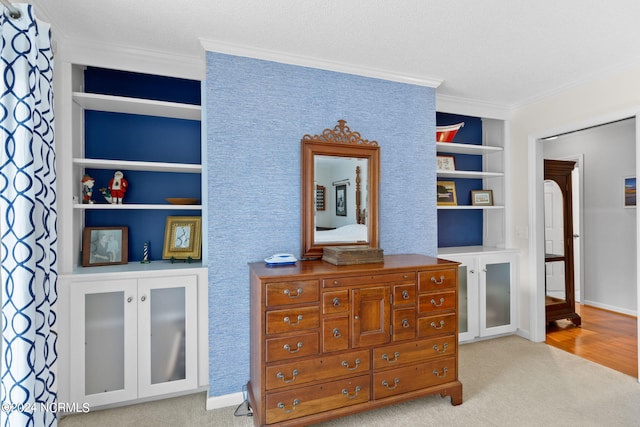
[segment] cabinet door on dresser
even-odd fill
[[[390,299],[391,292],[389,286],[374,287],[357,289],[351,289],[352,313],[352,347],[354,348],[384,344],[389,342],[391,338],[390,331],[391,320]]]

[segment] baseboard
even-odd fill
[[[240,404],[245,400],[244,393],[240,392],[236,393],[219,396],[207,397],[206,404],[206,410],[210,410],[232,406],[236,406]]]
[[[582,304],[618,313],[623,314],[630,316],[637,317],[637,311],[625,309],[619,307],[607,305],[591,301],[585,300],[580,303]]]

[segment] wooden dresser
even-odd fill
[[[251,362],[248,389],[255,425],[274,425],[291,426],[306,425],[431,394],[450,396],[452,405],[462,404],[462,385],[458,380],[457,335],[457,307],[458,263],[420,255],[385,255],[383,263],[337,266],[321,261],[300,261],[294,266],[268,267],[263,263],[250,263],[251,289]]]

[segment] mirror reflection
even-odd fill
[[[565,288],[564,242],[565,237],[564,230],[564,216],[563,218],[564,207],[563,194],[558,184],[553,180],[544,180],[545,237],[545,272],[546,296],[555,300],[566,300]]]
[[[347,157],[340,157],[325,155],[314,155],[314,181],[316,189],[314,244],[333,243],[368,243],[367,215],[368,197],[367,191],[368,187],[368,162],[367,158]]]

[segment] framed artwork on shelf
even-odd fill
[[[201,216],[168,216],[166,221],[162,259],[172,259],[193,260],[201,258],[201,243],[202,239],[201,232]]]
[[[437,206],[457,206],[456,187],[455,182],[451,181],[437,181]]]
[[[624,177],[624,208],[636,208],[636,177],[634,176]]]
[[[455,165],[455,158],[454,156],[442,155],[438,155],[437,158],[437,171],[454,171],[456,170]]]
[[[83,235],[82,266],[86,267],[125,264],[128,262],[128,227],[124,226],[120,227],[85,227]]]
[[[347,193],[347,187],[345,183],[340,185],[336,185],[335,196],[336,196],[335,200],[336,206],[336,216],[347,216],[347,199],[346,201]]]
[[[492,190],[471,190],[471,201],[473,206],[493,206],[493,195]]]

